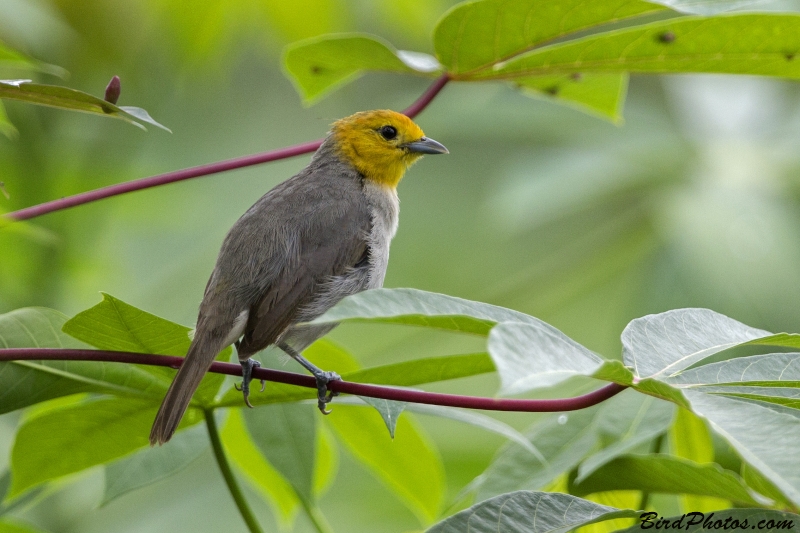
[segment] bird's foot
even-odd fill
[[[317,382],[318,398],[318,407],[322,414],[327,415],[332,411],[326,408],[327,404],[331,402],[334,397],[339,395],[339,393],[328,389],[328,384],[332,381],[341,381],[341,377],[336,372],[319,371],[313,374]]]
[[[235,388],[243,393],[244,401],[247,406],[251,408],[253,407],[249,400],[250,390],[250,383],[252,380],[252,376],[253,368],[261,367],[261,364],[257,361],[253,359],[248,359],[244,361],[241,361],[243,379],[240,386],[234,385]],[[265,388],[265,380],[260,380],[261,386],[260,392],[263,392]]]

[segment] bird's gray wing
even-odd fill
[[[284,331],[298,319],[298,313],[308,308],[333,278],[344,275],[356,268],[367,270],[368,246],[368,237],[371,226],[371,217],[360,196],[355,198],[330,198],[318,203],[316,210],[296,226],[294,252],[272,279],[250,308],[244,335],[239,347],[240,356],[248,356],[274,343]]]

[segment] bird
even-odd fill
[[[382,286],[388,264],[390,244],[398,228],[399,202],[396,188],[408,168],[425,154],[449,154],[445,145],[425,136],[421,128],[405,115],[389,110],[362,111],[334,122],[307,167],[267,192],[239,218],[225,237],[200,304],[195,332],[187,353],[157,413],[150,434],[150,445],[164,444],[173,436],[196,390],[218,353],[234,344],[242,369],[241,389],[246,406],[252,407],[249,398],[253,369],[261,365],[252,356],[273,344],[304,366],[317,380],[318,408],[324,415],[334,394],[328,390],[328,382],[341,378],[335,372],[323,371],[301,356],[303,350],[337,324],[308,324],[347,296]]]

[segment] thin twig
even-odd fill
[[[577,410],[595,405],[617,394],[627,387],[612,383],[579,397],[560,399],[503,399],[446,394],[342,381],[331,381],[328,386],[331,391],[390,400],[484,410],[530,412],[557,412]],[[0,361],[27,360],[65,360],[118,362],[179,368],[183,361],[182,357],[138,353],[95,350],[32,348],[0,349]],[[253,378],[317,389],[316,379],[311,376],[256,367],[253,371]],[[241,365],[214,361],[210,368],[211,372],[241,377]]]
[[[109,186],[40,204],[9,213],[3,217],[10,221],[22,221],[64,209],[127,193],[217,173],[284,159],[314,152],[319,148],[323,140],[316,140],[275,150],[189,168]],[[403,113],[412,118],[421,112],[445,86],[449,79],[446,74],[440,77],[411,105]]]
[[[249,506],[226,457],[212,409],[204,411],[206,424],[215,458],[228,488],[248,528],[251,533],[264,533]]]

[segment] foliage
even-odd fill
[[[456,410],[419,407],[365,399],[372,407],[350,401],[335,402],[332,416],[320,418],[310,402],[313,392],[271,383],[264,393],[252,395],[256,410],[241,410],[241,396],[218,374],[207,375],[174,441],[161,449],[146,448],[147,429],[173,373],[159,367],[66,361],[0,362],[0,413],[28,408],[20,420],[1,492],[0,531],[35,531],[7,516],[72,475],[97,466],[106,474],[104,504],[178,474],[208,451],[208,440],[198,423],[211,411],[222,421],[222,443],[237,473],[272,510],[280,527],[291,528],[301,509],[319,531],[326,528],[318,505],[335,479],[340,452],[361,465],[430,531],[567,531],[580,527],[604,532],[652,507],[651,494],[674,495],[674,511],[717,510],[717,519],[795,520],[800,500],[798,385],[800,335],[759,330],[707,309],[685,308],[633,319],[622,332],[622,360],[605,358],[544,321],[521,311],[419,290],[387,289],[360,294],[341,303],[318,321],[422,328],[430,335],[445,333],[480,339],[485,351],[426,357],[363,368],[352,355],[332,341],[320,340],[305,353],[316,364],[339,371],[347,380],[398,386],[416,386],[495,373],[501,395],[544,394],[611,381],[631,389],[603,404],[578,412],[543,416],[522,434],[501,422]],[[325,35],[292,44],[286,49],[283,66],[307,104],[315,102],[368,70],[432,77],[444,75],[457,82],[501,81],[541,98],[577,106],[619,123],[631,73],[715,72],[797,78],[797,14],[716,13],[737,3],[708,2],[692,10],[713,16],[686,16],[682,2],[665,2],[679,10],[632,0],[541,2],[480,0],[456,5],[439,20],[432,37],[434,55],[398,50],[382,39],[366,34]],[[0,345],[7,347],[85,347],[183,356],[191,330],[105,294],[101,303],[70,318],[48,308],[23,308],[0,315]],[[488,466],[456,496],[447,492],[447,472],[437,445],[412,412],[471,424],[507,438]],[[14,80],[0,82],[0,98],[87,112],[162,127],[140,108],[123,107],[66,87]],[[30,72],[61,73],[2,44],[0,63]],[[0,131],[11,137],[15,129],[0,107]],[[610,500],[634,500],[625,508],[606,505]],[[232,353],[227,348],[218,358],[226,361]]]

